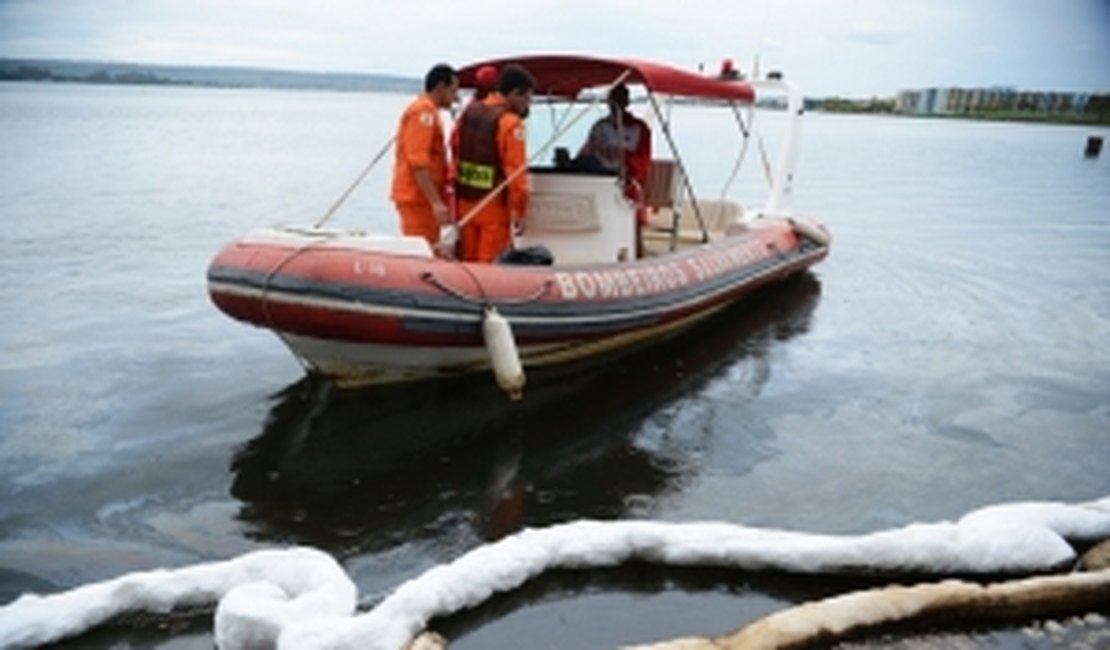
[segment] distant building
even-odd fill
[[[983,88],[939,87],[901,91],[896,98],[895,111],[904,114],[927,115],[944,115],[999,112],[1084,114],[1092,103],[1092,99],[1102,100],[1094,103],[1100,106],[1106,102],[1107,95],[1091,95],[1087,93],[1074,93],[1031,91],[1020,91],[1015,88],[998,86]]]

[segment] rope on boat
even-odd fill
[[[471,277],[482,292],[482,296],[474,296],[452,286],[436,277],[432,271],[426,271],[421,274],[421,279],[460,300],[483,306],[492,306],[493,304],[485,293],[483,286],[465,265],[461,266],[470,273]],[[498,303],[507,305],[524,304],[538,300],[554,286],[554,282],[549,279],[543,282],[540,287],[528,295],[520,298],[506,299],[499,299]]]
[[[318,240],[314,239],[294,249],[268,272],[263,282],[261,298],[262,307],[268,326],[282,341],[291,350],[295,350],[286,337],[285,333],[276,326],[270,308],[270,303],[268,296],[273,278],[290,262],[306,250],[326,240]],[[293,355],[306,371],[312,371],[312,366],[299,355]]]
[[[760,133],[757,133],[757,142],[759,146],[765,177],[769,187],[773,187],[774,183],[773,176],[770,163],[762,137]]]
[[[750,124],[754,123],[754,112],[750,112],[749,126],[745,124],[743,116],[740,114],[740,110],[736,103],[730,101],[729,104],[743,137],[743,143],[735,163],[727,180],[721,191],[720,198],[720,202],[724,203],[727,198],[728,192],[739,173],[743,165],[750,142],[751,128]]]
[[[316,223],[314,228],[320,228],[331,218],[359,184],[364,180],[369,173],[385,155],[394,144],[396,137],[392,136],[363,170],[352,184],[338,198],[327,211]]]

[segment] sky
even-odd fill
[[[726,57],[748,72],[758,56],[760,71],[779,70],[799,84],[806,96],[889,97],[901,90],[936,86],[961,87],[1007,86],[1023,90],[1110,92],[1110,0],[595,0],[407,0],[4,0],[0,0],[0,58],[50,58],[142,63],[266,67],[306,71],[376,73],[418,77],[439,60],[456,65],[515,54],[569,52],[655,60],[690,69],[716,70]]]

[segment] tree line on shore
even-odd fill
[[[0,81],[54,82],[115,85],[173,85],[236,88],[261,87],[288,89],[316,89],[321,90],[414,92],[419,88],[421,80],[396,76],[347,73],[324,73],[246,68],[229,68],[178,66],[162,66],[120,63],[100,63],[77,61],[36,61],[0,59]]]

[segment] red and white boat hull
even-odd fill
[[[309,368],[344,383],[387,383],[471,372],[489,368],[489,356],[481,333],[484,308],[492,304],[510,324],[522,364],[529,367],[570,361],[623,349],[666,336],[693,324],[766,284],[779,281],[814,264],[827,255],[827,246],[815,243],[784,220],[768,220],[764,224],[687,251],[634,261],[574,266],[516,266],[461,263],[434,258],[420,240],[320,231],[258,230],[222,249],[207,271],[211,300],[230,317],[273,330]]]

